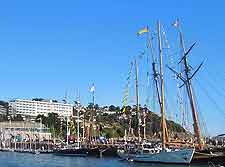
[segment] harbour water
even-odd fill
[[[99,159],[101,158],[80,157],[73,157],[55,156],[51,154],[40,154],[38,155],[25,153],[5,152],[0,152],[0,167],[175,167],[173,166],[180,167],[184,167],[184,165],[172,165],[150,164],[143,164],[130,162],[122,161],[116,158],[105,158]],[[189,167],[208,167],[208,165],[192,165]]]

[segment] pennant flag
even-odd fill
[[[149,31],[148,27],[146,27],[142,29],[137,32],[137,34],[138,36],[143,34],[149,32]]]
[[[131,62],[131,64],[127,79],[126,78],[127,82],[126,87],[125,86],[124,96],[122,100],[123,108],[122,112],[124,113],[126,110],[127,100],[128,102],[129,90],[130,80],[132,72],[133,62]]]
[[[125,113],[126,111],[126,106],[124,106],[122,112]]]

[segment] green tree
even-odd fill
[[[116,111],[116,107],[114,105],[110,105],[109,107],[109,111]]]

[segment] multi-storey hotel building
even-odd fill
[[[43,115],[47,116],[49,112],[50,113],[56,113],[59,115],[64,117],[71,116],[73,112],[73,105],[71,104],[57,102],[50,100],[27,100],[17,99],[15,100],[10,102],[10,113],[14,114],[18,114],[30,116],[34,116],[35,117],[40,114]]]

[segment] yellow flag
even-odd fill
[[[142,29],[137,32],[137,35],[139,35],[149,32],[149,31],[148,27],[146,27]]]

